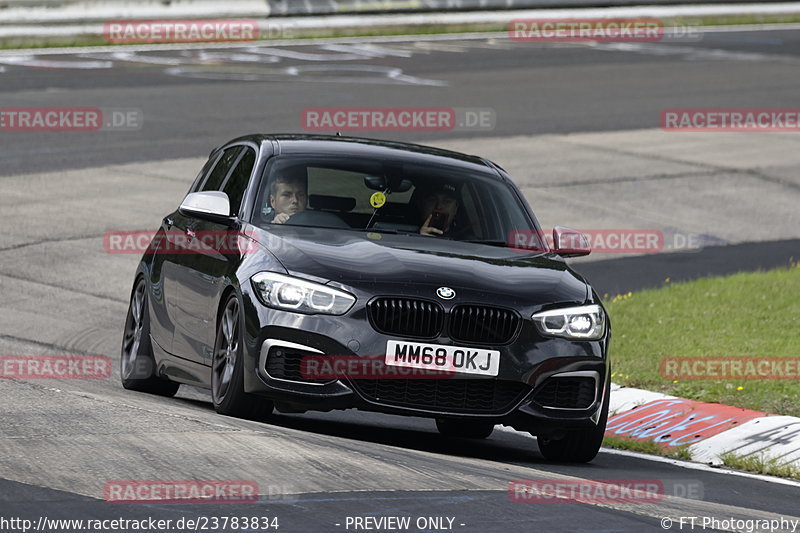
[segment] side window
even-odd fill
[[[189,192],[195,192],[199,191],[203,181],[205,177],[208,173],[211,168],[218,158],[219,154],[214,150],[194,180],[192,188]]]
[[[229,172],[237,157],[242,149],[240,145],[225,150],[223,154],[201,187],[199,191],[216,191],[220,190],[222,184]]]
[[[222,191],[228,195],[230,202],[232,216],[238,216],[244,193],[247,188],[256,160],[256,152],[252,148],[246,147],[244,153],[236,166],[222,187]]]

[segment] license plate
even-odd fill
[[[385,365],[457,373],[493,376],[497,376],[499,372],[499,366],[500,352],[496,350],[439,345],[389,340],[387,344]]]

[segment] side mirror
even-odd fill
[[[589,255],[591,251],[591,244],[585,235],[578,231],[563,227],[555,227],[553,230],[553,251],[557,254],[563,257],[576,257]]]
[[[179,210],[182,214],[227,225],[231,225],[234,220],[230,213],[230,204],[229,199],[226,193],[218,191],[205,191],[187,194],[180,206]]]

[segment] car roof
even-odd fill
[[[276,154],[292,154],[333,155],[359,157],[367,157],[371,159],[388,159],[420,163],[424,162],[463,168],[484,173],[501,179],[493,164],[480,157],[443,149],[417,144],[366,138],[309,134],[252,134],[235,139],[230,143],[247,141],[259,144],[266,142],[274,142],[277,147]]]

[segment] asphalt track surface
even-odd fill
[[[506,38],[434,41],[417,40],[390,44],[282,47],[199,49],[138,53],[136,57],[94,52],[53,56],[6,51],[0,59],[0,97],[6,107],[77,106],[142,109],[146,127],[134,132],[116,132],[99,144],[92,133],[20,133],[4,137],[1,174],[202,155],[221,142],[246,132],[278,131],[299,132],[301,110],[310,107],[420,107],[493,108],[497,126],[491,131],[466,131],[458,137],[478,137],[623,130],[659,127],[660,111],[665,108],[706,107],[790,107],[797,104],[797,68],[800,63],[800,33],[795,29],[766,32],[715,32],[688,41],[677,39],[654,43],[514,43]],[[372,135],[411,141],[449,138],[454,133],[404,132]],[[72,69],[56,68],[64,63]]]
[[[708,33],[700,41],[636,46],[515,44],[498,38],[357,45],[359,59],[319,58],[319,54],[354,54],[345,48],[273,47],[272,51],[212,49],[137,52],[146,59],[87,52],[71,55],[22,54],[0,57],[0,98],[4,107],[80,106],[141,109],[145,123],[139,131],[96,133],[40,133],[0,132],[0,186],[5,232],[0,243],[0,347],[4,354],[109,354],[116,362],[134,257],[99,257],[96,231],[110,228],[97,222],[112,212],[126,213],[119,225],[154,224],[186,188],[200,159],[215,145],[249,131],[299,131],[302,108],[325,106],[490,107],[497,116],[494,130],[436,133],[373,134],[380,137],[468,146],[472,152],[512,146],[522,161],[528,136],[654,129],[664,107],[796,107],[800,40],[796,31]],[[455,531],[662,531],[661,518],[687,516],[749,519],[797,516],[798,486],[603,452],[589,466],[545,463],[530,436],[498,430],[485,442],[441,439],[430,420],[352,412],[274,416],[268,423],[220,417],[213,412],[207,393],[184,386],[175,400],[124,392],[115,373],[110,380],[71,382],[0,380],[0,516],[8,518],[173,518],[205,516],[276,516],[283,531],[346,531],[346,516],[452,516]],[[699,250],[576,264],[602,291],[614,293],[659,285],[665,276],[679,279],[785,265],[799,257],[796,227],[789,223],[745,242],[730,237]],[[259,502],[244,505],[110,504],[103,501],[102,485],[109,480],[151,480],[224,479],[257,481],[263,491]],[[508,482],[517,479],[561,479],[562,475],[591,480],[660,480],[669,496],[655,503],[514,503],[508,498]],[[754,176],[763,190],[774,184],[775,211],[781,213],[778,196],[796,199],[797,183],[787,173],[792,153],[782,168]],[[726,235],[721,226],[734,220],[732,216],[703,220],[704,234]],[[735,209],[748,210],[758,199],[745,197]],[[685,487],[701,487],[700,496],[686,498]],[[286,74],[313,62],[317,70]],[[127,174],[111,164],[136,164]],[[576,160],[569,168],[577,176],[583,169]],[[343,71],[341,64],[361,66]]]

